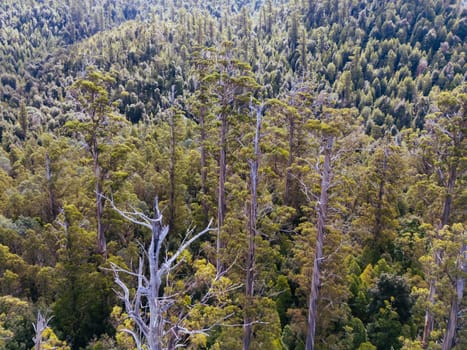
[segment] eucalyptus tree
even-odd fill
[[[218,273],[221,274],[225,272],[225,265],[221,258],[222,250],[226,245],[225,238],[221,236],[227,211],[226,186],[227,178],[227,164],[229,127],[235,124],[235,119],[239,119],[243,112],[247,110],[250,98],[259,86],[252,75],[251,68],[248,64],[237,59],[234,54],[232,42],[224,42],[220,52],[207,51],[204,58],[210,63],[212,73],[204,76],[201,83],[208,86],[211,96],[214,101],[213,107],[219,124],[218,129],[218,140],[217,145],[219,150],[218,161],[218,176],[217,231],[216,248]]]
[[[465,130],[467,125],[466,106],[467,96],[461,88],[453,92],[443,92],[436,96],[437,105],[432,114],[428,116],[425,123],[426,129],[420,140],[421,165],[425,171],[425,177],[432,183],[431,187],[435,186],[441,194],[435,197],[430,207],[434,205],[434,217],[426,218],[436,232],[440,232],[461,221],[463,216],[459,216],[459,210],[462,206],[458,199],[462,194],[461,188],[463,184],[465,172],[464,167],[466,146],[465,141]],[[453,275],[450,288],[452,292],[448,322],[443,342],[443,349],[450,349],[455,341],[459,309],[463,297],[464,279],[461,275],[466,272],[465,261],[466,244],[460,240],[456,262],[458,272]],[[426,310],[423,337],[424,346],[428,346],[430,335],[434,328],[433,307],[438,292],[436,279],[429,276],[429,283],[428,306]],[[443,252],[434,244],[431,253],[434,258],[434,268],[441,266],[443,261]],[[440,235],[435,235],[434,239],[440,239]]]
[[[349,209],[348,204],[351,200],[350,180],[345,176],[349,167],[355,161],[356,149],[360,147],[362,134],[361,127],[353,109],[341,109],[322,106],[315,106],[315,118],[310,118],[305,125],[311,136],[313,151],[297,160],[295,167],[298,178],[307,201],[304,214],[307,220],[301,224],[301,229],[304,234],[310,233],[315,235],[314,239],[310,238],[308,243],[315,246],[305,248],[313,251],[311,274],[307,279],[309,283],[308,311],[305,349],[310,350],[316,349],[317,329],[318,321],[324,322],[324,315],[321,311],[318,319],[318,312],[323,297],[320,292],[324,283],[330,288],[336,288],[339,284],[337,276],[345,270],[337,271],[336,259],[343,259],[344,255],[349,253],[348,248],[349,242],[345,239],[346,223]],[[345,285],[340,285],[338,292],[329,290],[326,299],[336,298],[331,303],[339,304],[338,300],[344,301],[348,298]],[[337,312],[346,312],[341,310]]]
[[[80,109],[75,118],[69,121],[65,125],[65,129],[76,133],[83,139],[87,150],[92,155],[92,166],[94,177],[94,185],[96,212],[97,230],[97,251],[105,256],[107,253],[107,246],[103,221],[105,199],[102,195],[104,194],[104,183],[108,176],[111,169],[111,164],[103,165],[103,159],[106,155],[105,151],[112,147],[120,148],[113,144],[112,139],[126,123],[125,119],[113,113],[111,101],[109,95],[110,85],[116,81],[110,74],[100,72],[91,68],[85,77],[77,80],[73,87],[71,94],[76,100]]]

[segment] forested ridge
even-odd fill
[[[206,349],[216,350],[413,349],[463,349],[467,347],[465,282],[466,274],[466,59],[467,9],[463,0],[309,0],[305,1],[189,0],[1,0],[0,13],[0,350],[119,350]]]

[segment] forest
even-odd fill
[[[442,350],[467,348],[467,300],[464,291],[467,269],[467,157],[465,136],[467,125],[467,3],[461,0],[4,0],[0,1],[0,350],[304,350]]]

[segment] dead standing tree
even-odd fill
[[[46,318],[39,310],[37,317],[36,323],[33,323],[33,327],[35,332],[35,336],[33,337],[34,345],[34,350],[41,350],[42,348],[42,335],[44,331],[45,330],[49,327],[48,325],[52,317]]]
[[[247,308],[251,306],[252,300],[254,296],[254,286],[256,270],[255,268],[256,258],[256,249],[257,221],[258,197],[258,192],[259,172],[261,152],[260,146],[261,136],[261,131],[263,119],[264,105],[262,104],[256,107],[251,104],[250,109],[255,112],[256,122],[255,133],[253,143],[253,157],[247,161],[250,167],[250,182],[249,186],[250,194],[250,199],[248,221],[248,243],[247,264],[245,286],[245,306],[244,325],[243,350],[249,350],[251,344],[253,332],[253,321]]]
[[[135,325],[135,330],[127,329],[122,330],[131,335],[135,342],[138,350],[158,350],[173,349],[179,347],[186,337],[194,334],[205,333],[207,329],[189,330],[183,323],[184,317],[178,317],[178,322],[172,322],[166,317],[166,313],[176,301],[174,296],[165,295],[163,281],[175,268],[178,264],[177,258],[196,240],[208,232],[214,230],[211,226],[212,220],[205,229],[193,235],[189,232],[176,251],[171,256],[166,255],[162,260],[163,245],[170,228],[162,223],[162,215],[158,206],[157,197],[154,204],[154,218],[150,217],[135,209],[131,212],[118,209],[112,200],[109,201],[113,209],[120,215],[131,222],[151,230],[151,241],[149,247],[140,258],[137,272],[129,271],[111,262],[111,266],[115,279],[121,290],[118,295],[124,303],[128,317],[132,319]],[[120,273],[132,276],[138,279],[134,294],[120,277]],[[145,264],[145,255],[148,260],[148,274],[144,274]],[[165,344],[168,338],[171,338],[169,345]]]

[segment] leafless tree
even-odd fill
[[[125,305],[126,314],[134,321],[135,328],[122,330],[131,335],[135,342],[138,350],[146,349],[151,350],[170,350],[184,346],[187,337],[196,334],[206,334],[214,325],[209,325],[202,329],[191,329],[185,324],[189,314],[177,311],[176,320],[167,316],[170,309],[175,308],[176,300],[182,298],[184,293],[168,295],[164,283],[179,264],[181,255],[191,244],[205,234],[215,229],[211,227],[212,219],[205,229],[195,234],[190,230],[175,252],[165,254],[164,244],[169,232],[169,227],[162,222],[163,217],[159,209],[157,197],[153,206],[154,214],[152,218],[137,210],[125,211],[117,208],[112,200],[108,199],[111,206],[121,216],[131,222],[151,230],[151,241],[149,247],[140,257],[138,268],[136,272],[125,269],[114,263],[110,263],[116,282],[120,288],[118,295]],[[199,303],[206,304],[215,298],[215,293],[211,288],[207,288],[207,292],[199,299]],[[134,290],[121,278],[121,274],[128,275],[136,279],[136,286]],[[217,325],[226,318],[222,318],[215,325]],[[148,266],[148,270],[145,274],[145,266]]]
[[[42,340],[42,334],[44,330],[48,328],[48,324],[50,321],[52,317],[46,318],[39,310],[37,317],[36,323],[33,323],[33,327],[35,332],[35,336],[33,337],[34,345],[34,350],[41,350]]]
[[[250,204],[248,218],[248,247],[247,264],[245,286],[246,308],[248,308],[254,296],[255,265],[256,255],[256,246],[257,224],[258,190],[259,172],[261,152],[260,148],[261,132],[263,118],[264,104],[259,106],[250,106],[250,109],[255,113],[256,121],[255,134],[253,142],[254,153],[252,158],[247,161],[250,167],[250,182],[249,186],[250,194]],[[247,309],[244,317],[243,350],[250,349],[252,337],[252,319]]]

